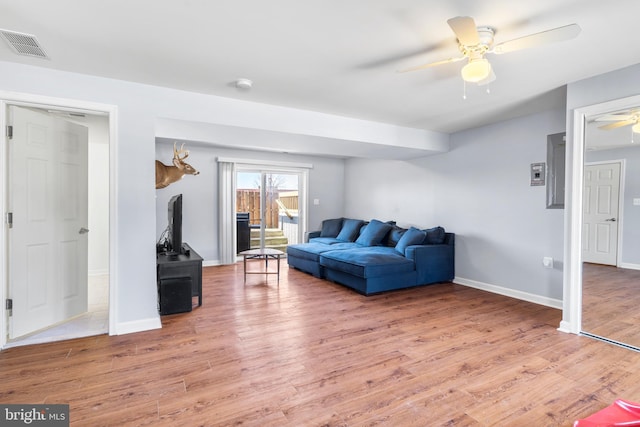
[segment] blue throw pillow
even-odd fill
[[[422,244],[426,236],[426,233],[414,227],[411,227],[404,233],[400,239],[395,247],[396,251],[404,255],[405,249],[409,246]]]
[[[342,227],[343,218],[338,218],[336,219],[330,219],[322,221],[322,227],[320,237],[336,237],[339,233]]]
[[[388,233],[387,238],[385,244],[389,247],[395,247],[403,235],[407,230],[403,228],[397,226],[393,226],[390,232]]]
[[[347,242],[353,242],[358,235],[363,222],[362,220],[352,219],[345,219],[343,222],[342,229],[335,239]]]
[[[440,244],[444,243],[445,237],[445,229],[440,226],[425,230],[426,234],[423,244]]]
[[[374,219],[366,226],[356,241],[356,243],[365,246],[372,246],[379,245],[385,236],[389,231],[392,227],[392,225],[387,223],[382,222]]]

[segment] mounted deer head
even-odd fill
[[[174,149],[173,166],[168,166],[157,160],[155,161],[156,173],[156,189],[164,188],[173,183],[183,178],[184,174],[193,175],[197,175],[200,173],[183,160],[188,157],[189,153],[187,150],[184,150],[184,142],[179,151],[176,147],[176,143],[174,143]]]

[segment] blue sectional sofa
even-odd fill
[[[307,243],[289,245],[287,249],[288,264],[292,267],[322,278],[336,282],[351,288],[364,295],[368,295],[391,290],[449,281],[454,278],[454,248],[455,234],[446,232],[441,226],[423,230],[412,227],[408,229],[399,227],[393,222],[384,222],[374,219],[368,222],[362,220],[345,218],[339,218],[322,221],[322,230],[309,233]]]

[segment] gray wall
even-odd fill
[[[567,112],[573,115],[573,109],[636,95],[640,93],[640,79],[637,78],[640,73],[640,64],[639,64],[569,84],[567,87]],[[568,133],[571,128],[568,126]]]
[[[117,129],[114,166],[115,215],[114,222],[117,245],[112,245],[115,254],[112,260],[115,270],[111,276],[115,283],[115,294],[116,319],[112,319],[116,326],[112,333],[126,333],[161,327],[157,306],[155,243],[157,239],[155,173],[153,161],[156,157],[156,129],[159,118],[262,129],[294,135],[312,136],[398,145],[407,140],[426,147],[432,139],[442,146],[443,136],[432,132],[320,113],[213,96],[12,63],[0,62],[0,90],[7,99],[16,93],[47,97],[53,105],[62,99],[109,105],[117,108]],[[311,218],[311,227],[322,215],[333,216],[333,206],[330,211],[314,213]]]
[[[423,228],[441,225],[456,234],[456,276],[459,281],[488,288],[497,287],[542,297],[543,302],[558,306],[562,297],[563,209],[545,209],[546,188],[529,186],[531,163],[546,162],[547,135],[565,131],[565,110],[554,110],[453,134],[450,152],[409,162],[393,161],[348,160],[346,171],[346,215],[350,217],[392,219],[405,226],[412,225]],[[554,257],[554,269],[545,269],[541,262],[544,256]]]
[[[545,161],[546,135],[564,131],[565,112],[552,111],[452,135],[452,152],[410,162],[347,161],[345,167],[344,213],[348,216],[394,218],[401,223],[429,226],[439,223],[458,234],[457,275],[466,279],[553,298],[561,298],[559,264],[552,271],[541,268],[541,256],[561,257],[562,237],[562,210],[545,210],[545,189],[528,187],[529,163]],[[156,156],[156,125],[159,118],[266,129],[294,134],[395,143],[398,135],[408,135],[418,140],[431,138],[430,133],[388,125],[281,107],[247,102],[0,61],[0,88],[5,94],[22,93],[58,98],[113,105],[117,107],[116,188],[116,236],[118,245],[114,258],[118,331],[131,332],[160,325],[156,306],[155,261],[154,245],[157,235],[153,160]],[[567,105],[568,116],[573,108],[640,92],[639,65],[569,85]],[[332,211],[319,211],[310,218],[310,229],[323,217],[335,216]],[[569,122],[567,140],[571,140]]]
[[[187,142],[185,147],[190,152],[188,162],[201,173],[196,176],[186,176],[181,180],[163,189],[156,190],[156,234],[158,238],[167,225],[167,204],[170,197],[175,194],[183,193],[183,240],[187,242],[208,262],[214,264],[219,261],[218,238],[218,157],[225,157],[250,160],[312,164],[313,168],[309,170],[309,201],[308,222],[310,231],[319,229],[322,219],[342,216],[344,208],[344,160],[319,157],[315,157],[245,150],[237,150],[214,147],[201,142]],[[156,158],[166,164],[170,164],[173,153],[173,144],[168,142],[156,142]],[[313,205],[313,199],[319,199],[320,205]]]

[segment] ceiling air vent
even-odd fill
[[[0,29],[0,34],[7,42],[14,52],[20,55],[30,56],[48,59],[50,59],[34,35]]]

